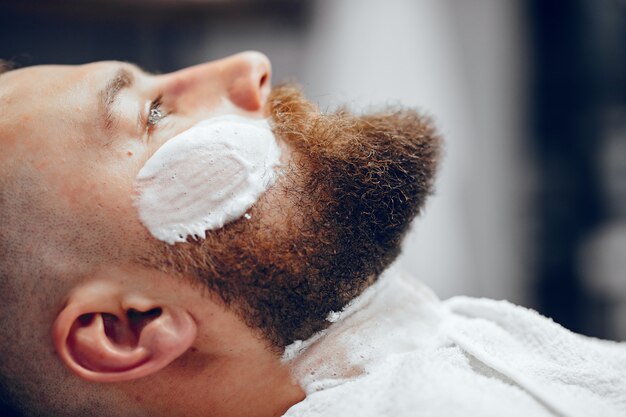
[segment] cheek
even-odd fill
[[[147,145],[136,139],[132,139],[119,144],[113,148],[104,164],[109,176],[117,177],[119,181],[130,184],[132,190],[132,183],[137,174],[148,158],[156,149],[156,144],[151,150],[151,146]]]
[[[216,229],[242,216],[275,180],[274,168],[279,165],[280,151],[266,121],[250,120],[236,116],[222,116],[202,122],[172,139],[157,151],[139,172],[136,183],[139,191],[136,203],[140,219],[154,237],[170,244],[186,241],[187,237],[204,238],[207,230]]]
[[[141,191],[136,203],[141,220],[158,239],[171,243],[175,241],[184,241],[188,235],[204,237],[207,229],[219,228],[232,216],[241,215],[239,207],[246,209],[254,203],[255,198],[254,191],[261,192],[260,187],[254,187],[246,162],[240,155],[223,146],[208,148],[185,149],[175,154],[167,161],[148,165],[158,167],[153,171],[143,170],[138,178],[138,186]]]
[[[86,224],[98,223],[112,232],[124,235],[131,231],[139,233],[145,233],[138,220],[133,205],[133,182],[145,159],[146,148],[139,141],[128,141],[123,144],[113,144],[97,154],[86,154],[81,158],[79,163],[70,165],[63,162],[57,162],[55,168],[48,167],[47,178],[54,178],[54,183],[50,190],[55,196],[51,197],[60,210],[76,217],[77,221]]]

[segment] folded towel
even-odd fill
[[[534,311],[503,301],[457,297],[441,303],[429,289],[410,276],[392,270],[341,312],[328,316],[334,323],[325,331],[304,342],[297,342],[287,348],[284,358],[307,393],[306,399],[290,408],[285,416],[311,417],[316,416],[402,417],[407,416],[581,416],[626,416],[626,344],[598,340],[574,334]]]

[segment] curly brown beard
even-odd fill
[[[430,120],[414,110],[397,107],[358,117],[343,109],[331,114],[323,114],[293,86],[282,86],[273,90],[269,100],[269,109],[275,134],[293,149],[290,162],[274,187],[249,212],[251,219],[242,218],[221,229],[209,232],[205,240],[193,240],[173,246],[155,242],[155,253],[140,260],[156,268],[179,272],[208,291],[208,295],[233,308],[250,327],[258,330],[277,352],[295,340],[308,338],[328,325],[326,318],[331,311],[338,311],[371,284],[400,253],[402,239],[414,217],[418,215],[432,189],[440,152],[440,140]]]

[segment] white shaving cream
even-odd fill
[[[274,168],[280,164],[280,150],[267,121],[232,115],[227,115],[205,120],[167,141],[145,164],[136,177],[138,195],[135,201],[141,221],[154,237],[169,244],[186,241],[187,237],[205,238],[207,230],[217,229],[245,214],[261,195],[276,180]]]

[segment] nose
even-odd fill
[[[263,109],[270,91],[271,65],[269,60],[263,53],[252,51],[244,52],[222,59],[191,67],[158,77],[162,82],[159,87],[163,93],[165,101],[171,100],[175,105],[177,112],[196,117],[206,117],[206,112],[216,109],[220,104],[222,99],[226,98],[238,108],[248,111],[258,111]]]
[[[269,94],[271,86],[271,64],[269,59],[264,54],[254,51],[248,51],[226,58],[224,64],[226,69],[224,73],[226,78],[228,98],[237,106],[245,110],[252,111],[256,111],[263,108]]]

